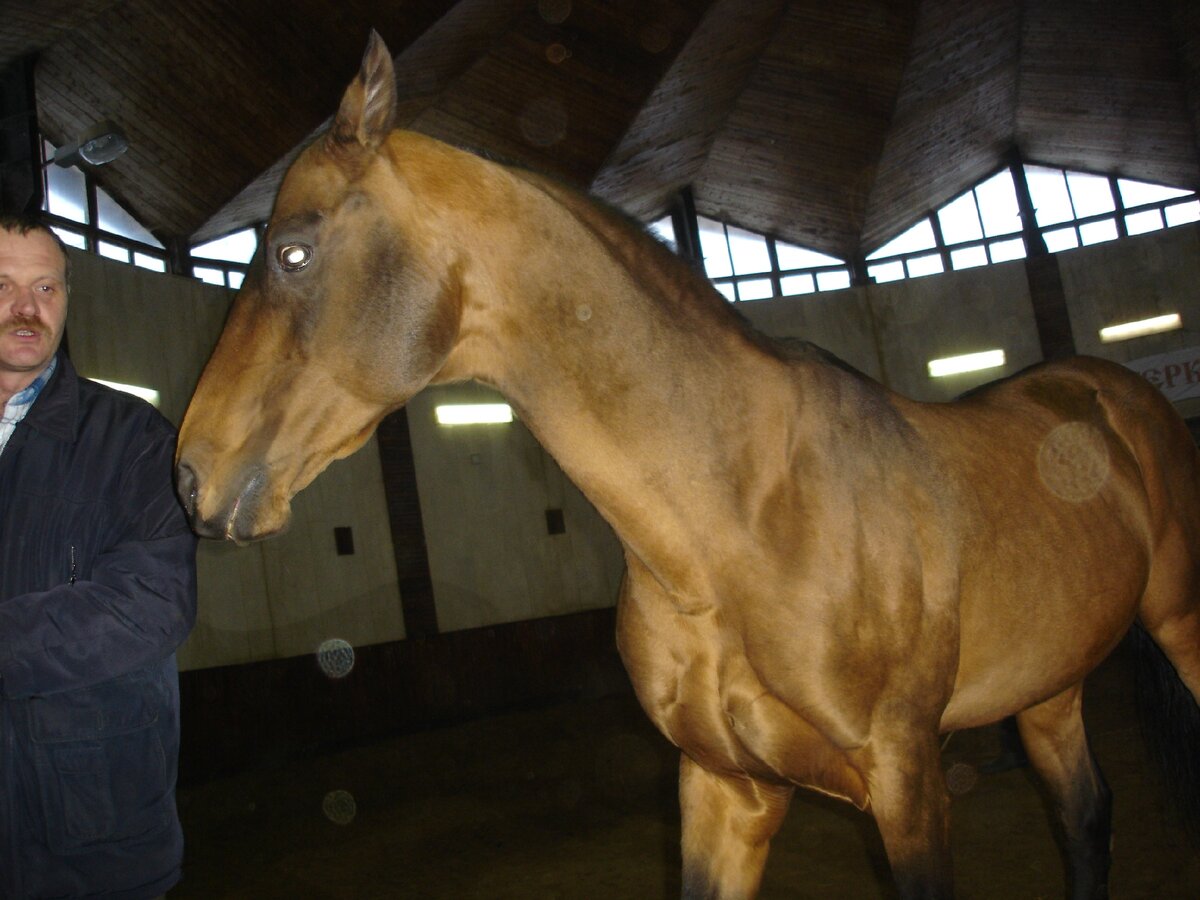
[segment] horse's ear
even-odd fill
[[[397,101],[395,76],[392,58],[386,45],[376,31],[372,29],[358,74],[345,91],[328,138],[331,149],[342,149],[356,144],[371,150],[379,146],[394,127]]]

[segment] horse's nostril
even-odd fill
[[[192,468],[185,462],[181,462],[178,466],[176,472],[176,487],[177,493],[184,507],[189,519],[194,522],[196,512],[198,489],[198,480]]]

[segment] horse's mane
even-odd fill
[[[797,337],[774,337],[762,333],[716,289],[701,271],[681,257],[628,213],[603,199],[583,192],[559,180],[517,163],[503,161],[484,156],[546,195],[565,209],[598,240],[618,264],[631,273],[652,300],[669,311],[677,321],[691,321],[732,329],[750,345],[788,364],[811,363],[837,368],[863,381],[872,382],[871,377],[818,345]]]
[[[789,354],[780,350],[772,339],[761,333],[724,298],[700,272],[645,229],[641,223],[623,211],[602,199],[586,194],[542,174],[521,167],[505,166],[515,175],[544,193],[565,209],[585,228],[595,236],[616,262],[629,272],[655,302],[669,311],[676,320],[701,322],[734,329],[752,344],[774,355],[786,358]]]
[[[795,362],[814,362],[835,367],[866,381],[874,381],[867,374],[821,346],[797,337],[768,337],[779,355],[787,360]]]

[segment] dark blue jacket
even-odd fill
[[[174,653],[193,625],[195,614],[195,541],[171,486],[175,430],[149,403],[80,378],[62,354],[57,369],[0,455],[0,899],[99,897],[138,900],[158,896],[179,880],[183,842],[174,799],[179,742],[178,685]]]

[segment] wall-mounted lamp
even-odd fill
[[[128,149],[128,140],[119,126],[109,120],[102,120],[89,127],[76,141],[58,148],[55,157],[50,162],[62,167],[76,166],[82,161],[98,167],[114,160]]]
[[[435,414],[438,424],[445,426],[480,424],[503,424],[513,422],[513,410],[508,404],[498,403],[488,404],[454,404],[440,405],[435,408]]]
[[[987,351],[931,360],[927,364],[930,377],[942,377],[1004,366],[1006,361],[1005,353],[1001,348]]]
[[[1145,319],[1123,323],[1106,327],[1100,329],[1099,335],[1103,343],[1110,343],[1182,328],[1182,321],[1179,313],[1171,313]]]

